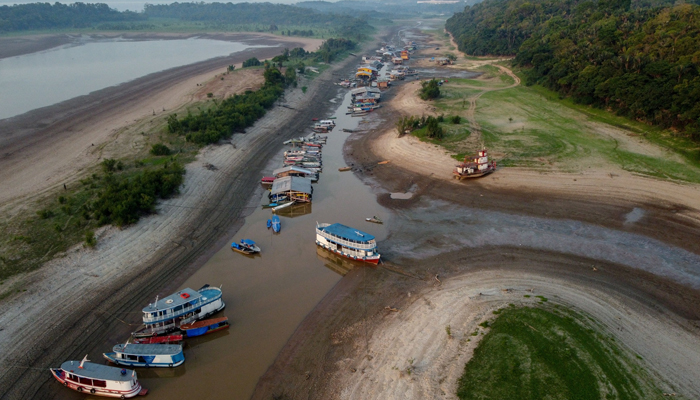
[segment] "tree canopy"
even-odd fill
[[[455,38],[461,51],[475,55],[515,55],[515,64],[525,68],[526,84],[539,83],[579,102],[615,111],[631,118],[685,131],[696,140],[700,139],[700,7],[694,4],[666,5],[664,1],[601,0],[597,2],[586,0],[487,0],[454,15],[447,21],[446,28]]]

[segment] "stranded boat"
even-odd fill
[[[227,317],[218,318],[198,321],[188,324],[182,325],[180,328],[184,335],[188,338],[199,336],[215,332],[221,330],[229,328],[229,323]]]
[[[376,242],[374,236],[347,226],[337,223],[334,224],[322,223],[317,225],[316,230],[316,244],[332,252],[347,258],[354,260],[377,264],[380,259],[380,254],[376,253]]]
[[[232,243],[231,247],[233,251],[248,255],[258,253],[262,250],[253,241],[248,239],[243,239],[238,243]]]
[[[383,224],[383,221],[379,218],[375,216],[374,216],[370,218],[365,218],[366,221],[369,222],[380,224]]]
[[[496,162],[489,159],[486,148],[474,155],[464,157],[464,162],[457,165],[453,172],[454,178],[460,180],[466,178],[474,178],[484,176],[496,170]]]
[[[281,229],[281,222],[279,216],[275,215],[273,215],[271,221],[271,226],[274,233],[279,233]]]
[[[182,345],[176,344],[147,344],[127,343],[115,345],[112,352],[108,353],[103,353],[104,358],[113,363],[124,366],[139,367],[177,367],[185,361]]]
[[[222,292],[220,288],[212,287],[205,285],[197,291],[187,288],[161,299],[156,298],[155,302],[142,309],[144,325],[140,329],[133,333],[133,337],[145,337],[161,335],[178,330],[181,324],[187,323],[206,318],[223,309],[225,305],[222,299]]]
[[[176,335],[154,336],[148,337],[134,338],[132,343],[143,344],[177,344],[183,341],[183,335]]]
[[[67,361],[62,364],[60,368],[51,368],[50,371],[55,378],[62,384],[70,389],[99,396],[119,398],[124,399],[147,394],[148,390],[142,387],[138,380],[134,371],[98,364],[88,362],[86,354],[82,361]]]

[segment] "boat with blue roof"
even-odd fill
[[[378,264],[380,260],[380,254],[377,253],[375,237],[371,234],[337,223],[333,224],[321,223],[316,226],[316,244],[325,249],[339,255],[353,260],[375,264]]]
[[[217,318],[198,321],[188,324],[182,325],[181,330],[184,336],[188,338],[200,336],[215,332],[229,328],[230,325],[227,317],[220,317],[222,318]]]
[[[182,365],[185,360],[182,345],[176,344],[148,344],[127,343],[114,345],[112,352],[107,353],[103,353],[104,358],[113,363],[119,365],[133,367],[176,367]]]
[[[86,355],[82,361],[66,361],[58,368],[50,368],[51,374],[64,386],[70,389],[83,393],[106,397],[119,398],[124,399],[147,394],[148,390],[142,387],[136,376],[136,372],[132,370],[128,370],[89,362]]]
[[[179,330],[180,326],[194,321],[206,318],[225,308],[225,304],[222,299],[222,292],[220,288],[205,285],[197,291],[190,288],[183,289],[160,300],[157,297],[155,302],[142,309],[143,315],[143,326],[133,333],[133,337],[145,337],[162,335]]]

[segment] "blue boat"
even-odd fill
[[[112,352],[102,354],[106,359],[115,364],[119,365],[135,367],[176,367],[184,363],[184,354],[182,349],[182,345],[164,344],[143,344],[128,343],[115,345]]]
[[[222,330],[230,327],[227,316],[219,318],[197,321],[190,324],[182,325],[180,328],[184,336],[188,338],[200,336]]]
[[[275,233],[279,233],[281,229],[281,222],[279,216],[275,215],[272,218],[271,222],[272,228]]]
[[[247,239],[242,239],[239,243],[233,242],[231,246],[232,250],[240,253],[249,255],[252,254],[259,253],[261,250],[255,243],[254,241]]]
[[[269,219],[267,221],[267,227],[269,230],[272,226],[272,221],[273,220]]]

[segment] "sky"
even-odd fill
[[[133,11],[143,11],[143,7],[145,3],[156,4],[168,4],[176,1],[164,0],[145,0],[141,1],[137,0],[82,0],[83,3],[106,3],[112,8],[122,11],[128,10]],[[215,1],[225,3],[230,2],[234,3],[247,2],[253,3],[260,2],[267,2],[287,4],[293,4],[304,0],[219,0]],[[56,0],[0,0],[0,5],[7,5],[33,3],[39,2],[52,4],[56,2]],[[76,0],[61,0],[57,2],[68,4],[76,2]],[[180,2],[187,2],[194,1],[196,0],[180,0]],[[338,0],[325,0],[333,2]],[[214,1],[205,0],[205,2],[212,2]]]

